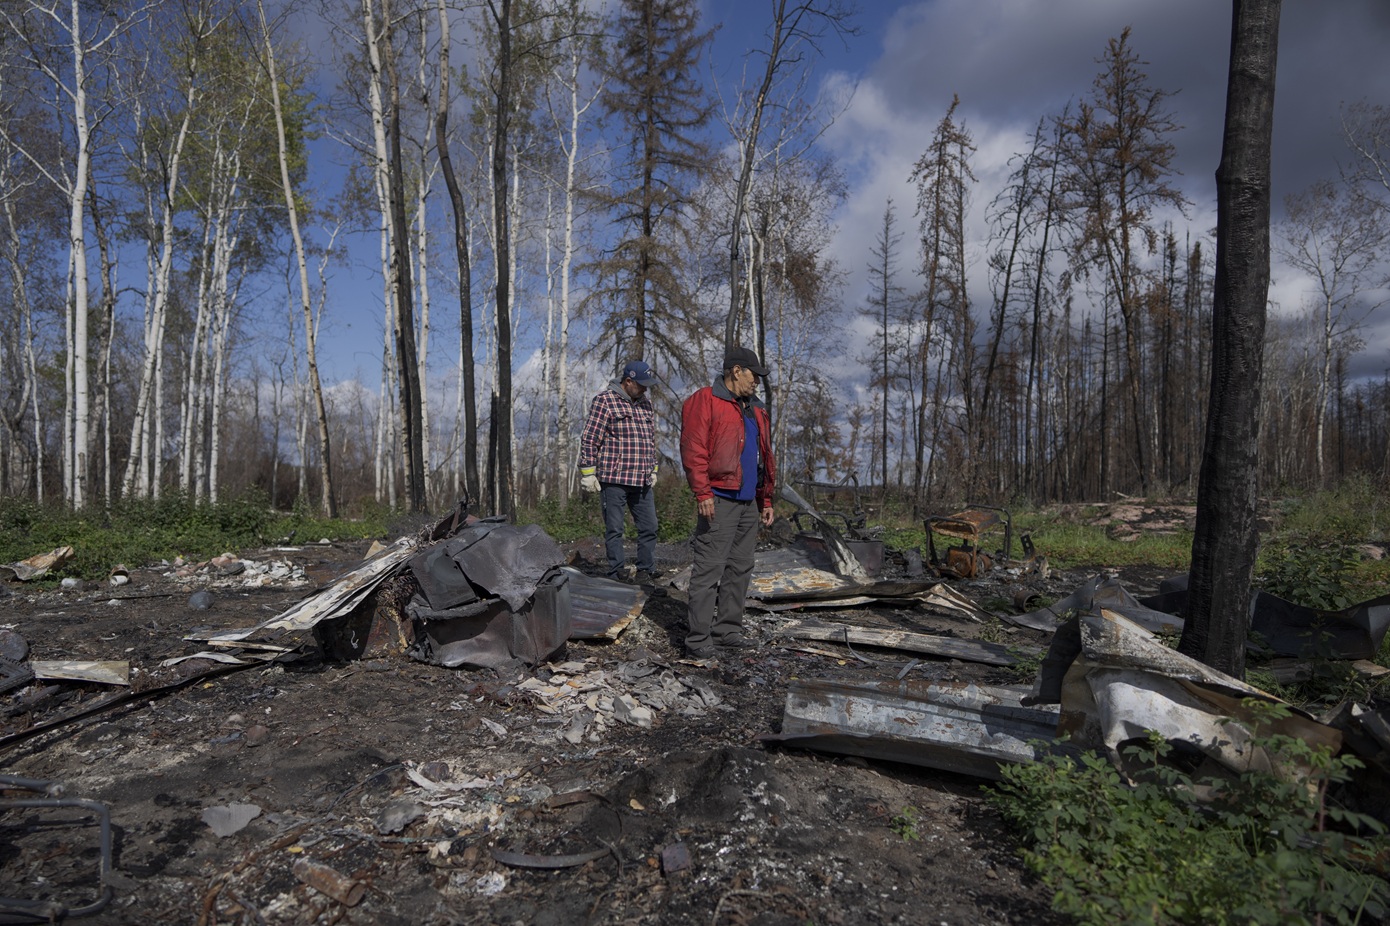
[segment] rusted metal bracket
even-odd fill
[[[0,810],[35,808],[71,808],[88,811],[96,815],[99,828],[99,864],[98,877],[100,892],[94,900],[76,907],[55,899],[36,900],[21,898],[0,897],[0,923],[30,923],[57,922],[69,917],[83,917],[98,913],[108,905],[115,893],[109,882],[112,869],[112,836],[110,811],[106,804],[92,800],[62,797],[63,787],[60,783],[0,774],[0,789],[32,791],[43,797],[0,799]]]

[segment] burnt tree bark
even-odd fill
[[[1270,275],[1270,170],[1278,27],[1282,0],[1233,0],[1232,36],[1223,149],[1216,175],[1218,194],[1217,247],[1213,310],[1213,355],[1208,416],[1198,491],[1198,504],[1190,574],[1188,612],[1179,650],[1237,678],[1243,675],[1249,602],[1258,538],[1256,519],[1259,415],[1267,300]]]

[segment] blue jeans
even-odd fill
[[[715,495],[715,515],[712,521],[703,517],[698,518],[693,544],[694,560],[688,588],[688,634],[685,640],[687,647],[698,649],[741,634],[745,599],[751,580],[755,562],[755,549],[761,520],[756,501],[739,502]]]
[[[653,487],[631,486],[613,483],[602,483],[600,496],[605,526],[605,545],[610,577],[619,577],[625,566],[624,532],[626,511],[631,510],[637,531],[636,571],[653,571],[655,546],[657,535],[657,520]]]

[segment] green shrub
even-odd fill
[[[133,568],[180,556],[190,559],[206,559],[224,552],[237,552],[281,541],[293,532],[299,541],[326,539],[360,539],[383,536],[383,520],[317,519],[306,514],[284,515],[271,510],[265,497],[255,494],[216,503],[196,502],[177,492],[154,499],[126,499],[103,508],[74,511],[59,503],[40,505],[22,499],[0,498],[0,562],[13,562],[66,545],[74,547],[74,558],[51,578],[69,575],[97,579],[119,563]]]
[[[922,837],[919,831],[920,817],[920,812],[914,805],[905,805],[901,811],[890,819],[890,827],[903,841],[918,841]]]
[[[1125,782],[1109,761],[1091,752],[1078,757],[1048,756],[1035,763],[1004,768],[1002,783],[988,789],[993,804],[1022,836],[1024,860],[1054,892],[1053,907],[1082,924],[1278,924],[1355,923],[1384,914],[1390,893],[1384,880],[1364,865],[1390,846],[1378,821],[1337,808],[1329,799],[1329,787],[1346,780],[1359,762],[1353,758],[1336,758],[1295,738],[1271,734],[1256,739],[1284,762],[1312,770],[1307,782],[1283,780],[1264,771],[1247,772],[1233,781],[1203,780],[1215,798],[1201,805],[1192,799],[1194,782],[1164,762],[1173,747],[1153,733],[1146,744],[1124,750],[1144,770],[1133,785]],[[1282,705],[1257,704],[1261,727],[1289,713]]]
[[[1390,586],[1390,559],[1375,560],[1364,557],[1356,545],[1346,539],[1292,534],[1281,534],[1271,539],[1261,550],[1257,559],[1255,576],[1257,585],[1270,593],[1295,603],[1322,610],[1339,610],[1380,595]]]
[[[562,505],[557,497],[551,496],[541,500],[535,508],[517,512],[517,524],[537,523],[551,536],[561,542],[571,542],[585,537],[602,536],[604,532],[600,501],[598,495],[579,493],[570,498],[567,505]]]
[[[1317,542],[1349,538],[1358,540],[1375,541],[1385,538],[1387,521],[1390,517],[1390,503],[1369,478],[1363,474],[1350,477],[1334,488],[1282,500],[1274,509],[1274,530],[1277,534],[1301,537]]]

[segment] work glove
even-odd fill
[[[659,473],[659,468],[660,466],[659,461],[653,464],[651,483],[655,485],[657,481]]]
[[[580,483],[583,491],[596,494],[601,491],[600,484],[595,471],[595,466],[580,467],[580,474],[581,478]]]

